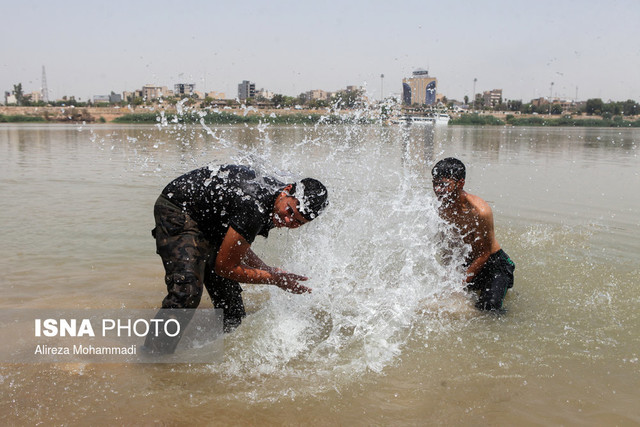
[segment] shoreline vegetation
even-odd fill
[[[0,123],[16,123],[33,122],[37,122],[44,123],[48,121],[43,117],[38,116],[16,115],[6,115],[0,114]]]
[[[195,124],[202,123],[208,125],[249,124],[262,124],[303,125],[351,123],[387,123],[390,118],[370,111],[369,114],[353,113],[347,109],[344,113],[323,114],[313,111],[252,110],[223,111],[189,110],[181,114],[163,111],[137,112],[113,114],[112,110],[84,108],[69,109],[57,111],[41,108],[30,108],[26,111],[24,106],[12,114],[6,114],[8,109],[0,109],[0,123],[106,123],[131,124]],[[604,118],[596,116],[575,116],[513,115],[497,115],[470,113],[455,116],[450,119],[449,125],[539,127],[640,127],[640,120],[638,116],[632,118],[619,116]]]
[[[456,118],[452,118],[448,124],[453,125],[499,126],[511,125],[509,126],[520,127],[524,126],[531,127],[542,127],[546,126],[555,127],[640,127],[640,118],[633,120],[627,120],[620,116],[615,116],[611,119],[590,117],[576,118],[568,116],[557,118],[546,116],[535,116],[519,117],[512,115],[506,115],[505,119],[503,120],[491,115],[469,114],[464,114]]]
[[[165,123],[170,124],[174,123],[189,124],[194,124],[203,123],[208,125],[213,124],[256,124],[265,123],[269,124],[302,125],[312,125],[320,123],[334,124],[339,123],[368,123],[370,120],[359,118],[345,117],[337,115],[328,115],[300,113],[280,115],[274,114],[264,115],[254,114],[248,115],[220,112],[209,112],[205,114],[195,113],[188,113],[179,115],[175,114],[168,114],[163,116],[155,113],[143,113],[127,114],[113,120],[112,123],[133,124],[152,124]]]

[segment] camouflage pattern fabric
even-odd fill
[[[167,294],[162,303],[162,308],[196,308],[200,302],[204,285],[216,308],[224,309],[224,331],[229,331],[238,326],[246,315],[241,295],[242,289],[238,282],[218,276],[215,272],[215,258],[221,242],[209,242],[200,231],[196,222],[185,212],[164,196],[160,196],[153,207],[156,226],[152,233],[156,240],[157,252],[162,259],[165,270],[165,283],[167,287]]]

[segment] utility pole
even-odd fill
[[[42,99],[44,103],[48,103],[49,102],[48,95],[48,90],[46,76],[45,67],[43,64],[42,69],[42,78],[41,85],[42,83],[41,93]]]
[[[552,98],[552,91],[554,83],[555,82],[551,82],[550,90],[549,105],[549,116],[551,116],[551,112]]]
[[[475,92],[476,90],[476,86],[477,78],[474,78],[473,85],[473,95],[472,93],[473,101],[473,109],[475,112],[476,106],[476,96]]]
[[[381,102],[384,101],[383,86],[384,73],[380,75],[381,81]]]

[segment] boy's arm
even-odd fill
[[[311,289],[300,284],[297,282],[307,280],[307,277],[301,276],[268,266],[257,257],[250,248],[250,244],[237,232],[231,227],[229,227],[215,260],[215,272],[220,276],[243,283],[262,284],[273,284],[285,290],[295,293],[311,292]]]
[[[263,261],[259,258],[257,254],[256,255],[250,247],[249,247],[244,257],[243,261],[247,266],[269,271],[273,268],[269,266]]]

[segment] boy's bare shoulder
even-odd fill
[[[483,217],[487,217],[492,215],[492,211],[490,206],[485,200],[478,196],[468,193],[466,193],[467,200],[471,205],[478,216]]]

